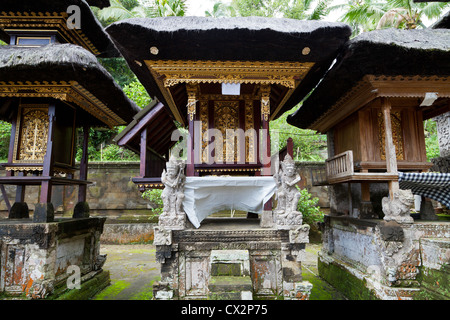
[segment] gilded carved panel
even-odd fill
[[[220,141],[220,137],[216,137],[216,142],[220,144],[221,142],[223,145],[223,154],[216,153],[216,160],[219,162],[225,161],[228,162],[234,162],[239,161],[239,153],[237,150],[237,143],[235,137],[227,137],[227,130],[235,130],[239,128],[239,101],[216,101],[214,105],[214,124],[215,128],[219,130],[222,134],[222,141]]]
[[[16,139],[19,138],[19,141],[16,140],[16,151],[17,159],[21,162],[43,162],[47,149],[48,131],[49,121],[47,108],[34,108],[23,108],[21,116],[19,120],[20,125],[18,126],[20,135],[16,135]]]
[[[245,128],[239,128],[239,101],[235,100],[215,101],[214,106],[213,119],[209,119],[209,109],[207,100],[200,100],[199,105],[199,118],[201,122],[201,134],[200,136],[202,148],[200,152],[201,158],[203,163],[207,163],[209,154],[208,145],[210,138],[208,132],[210,121],[213,123],[213,128],[218,129],[222,135],[222,139],[215,137],[215,141],[222,144],[222,155],[216,152],[221,149],[216,144],[215,151],[216,153],[215,160],[225,162],[237,162],[242,161],[238,149],[239,145],[236,136],[227,139],[226,134],[226,129],[234,130],[236,134],[238,129],[242,129],[245,133],[245,162],[250,163],[255,163],[257,158],[256,152],[257,134],[255,130],[254,117],[253,100],[245,100],[244,116]]]
[[[403,152],[404,148],[403,136],[402,127],[402,117],[401,112],[391,112],[391,118],[392,132],[393,142],[395,147],[396,155],[397,160],[404,160]],[[380,111],[378,114],[378,129],[379,135],[378,139],[380,144],[380,154],[382,160],[386,160],[385,147],[385,138],[384,119],[383,115]]]

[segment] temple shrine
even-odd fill
[[[284,296],[287,300],[308,298],[311,286],[301,279],[301,263],[308,237],[309,226],[302,224],[302,215],[297,210],[298,192],[295,186],[299,180],[291,155],[279,160],[278,155],[272,156],[269,123],[294,106],[311,90],[330,66],[335,56],[350,35],[350,29],[345,24],[255,17],[217,19],[194,17],[169,17],[150,19],[132,19],[114,23],[106,29],[133,70],[154,100],[116,139],[117,144],[141,152],[141,175],[132,179],[142,189],[163,187],[164,211],[155,230],[157,257],[162,264],[162,280],[153,293],[158,298],[198,299],[202,298],[221,299],[224,281],[219,270],[237,266],[234,272],[223,271],[226,276],[241,276],[242,293],[227,292],[223,294],[239,298]],[[208,217],[219,210],[238,210],[247,212],[247,218],[222,219]],[[187,133],[174,134],[174,121],[186,129]],[[272,199],[278,189],[278,203],[274,207]]]
[[[0,7],[0,39],[9,45],[0,46],[0,119],[12,123],[8,160],[3,164],[6,174],[0,178],[0,190],[8,207],[8,218],[0,220],[0,295],[38,299],[88,299],[109,284],[109,272],[102,269],[106,257],[98,250],[106,217],[91,217],[87,198],[89,129],[127,126],[115,138],[115,143],[140,155],[140,175],[130,178],[141,190],[162,189],[163,209],[153,233],[157,260],[160,264],[161,280],[153,285],[153,299],[183,299],[235,300],[266,299],[307,300],[314,287],[301,276],[310,230],[298,208],[300,175],[296,170],[291,143],[286,152],[278,153],[277,136],[270,134],[270,123],[301,102],[302,106],[287,118],[290,124],[328,134],[328,157],[324,169],[310,174],[315,185],[328,186],[331,209],[322,226],[323,248],[318,257],[319,275],[351,299],[448,299],[448,291],[435,284],[448,282],[450,224],[437,219],[431,201],[450,206],[448,174],[429,172],[432,165],[426,157],[423,121],[449,112],[449,45],[448,16],[429,30],[376,30],[350,39],[351,27],[342,23],[257,17],[221,18],[192,17],[136,18],[115,22],[104,30],[88,6],[107,7],[109,0],[28,1],[25,5],[16,1],[2,0]],[[130,100],[98,61],[98,57],[123,57],[153,100],[142,110]],[[71,217],[56,217],[52,201],[54,186],[77,186],[79,195]],[[25,202],[25,194],[30,186],[39,186],[39,196],[35,203]],[[79,164],[74,161],[77,136],[82,137],[82,156]],[[3,186],[15,186],[15,198],[11,205]],[[411,215],[414,199],[421,199],[420,214]],[[217,217],[220,211],[231,212],[230,217]],[[79,282],[71,282],[73,271],[78,277]],[[235,211],[245,213],[234,218]]]
[[[0,292],[10,295],[25,295],[32,298],[46,298],[57,292],[65,292],[69,267],[76,267],[82,279],[93,281],[98,284],[97,291],[109,283],[109,275],[100,268],[105,260],[99,253],[99,241],[105,218],[89,218],[89,205],[86,201],[88,151],[89,128],[104,127],[108,128],[129,123],[140,109],[128,99],[110,75],[98,62],[97,56],[118,56],[118,51],[96,19],[85,1],[34,1],[20,4],[16,1],[2,1],[0,12],[0,38],[10,44],[0,47],[0,118],[12,124],[8,161],[2,165],[7,173],[0,180],[4,200],[9,203],[4,189],[5,185],[16,185],[16,195],[14,203],[10,206],[8,219],[0,221]],[[52,203],[52,187],[68,185],[78,187],[78,202],[75,206],[72,218],[55,218],[55,209]],[[78,128],[82,129],[83,153],[79,168],[75,163],[75,144]],[[25,194],[27,186],[40,186],[40,191],[35,203],[25,203]],[[68,12],[69,5],[77,15],[74,21]],[[77,28],[79,23],[84,29]]]
[[[301,128],[309,128],[328,135],[328,157],[326,161],[326,170],[313,174],[316,185],[329,185],[331,213],[325,220],[324,229],[323,250],[319,257],[320,275],[352,298],[375,299],[409,299],[420,293],[442,298],[438,289],[420,283],[434,259],[442,259],[429,253],[431,249],[442,254],[448,246],[449,222],[438,221],[431,203],[431,199],[449,205],[448,189],[449,179],[448,173],[428,172],[433,163],[427,162],[423,121],[448,112],[450,107],[449,62],[450,32],[446,29],[437,28],[422,30],[380,30],[364,33],[349,41],[326,76],[298,111],[288,117],[288,122]],[[414,220],[410,213],[415,202],[413,194],[421,200],[420,213]],[[347,288],[337,279],[345,273],[352,278]],[[355,297],[357,283],[364,283],[362,296]],[[448,278],[448,272],[442,268],[443,276]]]

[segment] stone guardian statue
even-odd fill
[[[165,187],[161,195],[163,202],[163,211],[159,219],[159,226],[174,230],[185,229],[186,215],[182,208],[182,204],[184,197],[184,189],[185,177],[184,172],[185,164],[183,161],[172,158],[166,164],[167,171],[163,169],[161,180]]]
[[[289,154],[287,154],[281,164],[281,169],[274,175],[278,188],[277,196],[278,200],[276,209],[274,211],[277,227],[280,229],[291,229],[292,227],[302,225],[302,213],[296,210],[301,195],[299,190],[297,189],[296,185],[301,179],[300,175],[296,172],[295,163]]]

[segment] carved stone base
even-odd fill
[[[291,211],[293,212],[286,213],[276,214],[276,225],[277,229],[284,230],[288,230],[297,228],[297,227],[302,225],[302,219],[303,217],[301,212],[295,211]]]
[[[261,228],[258,221],[245,220],[245,225],[233,219],[217,221],[213,220],[204,223],[199,229],[189,228],[182,230],[166,230],[160,226],[155,228],[156,257],[161,264],[161,282],[154,287],[154,299],[251,299],[270,299],[281,297],[288,299],[308,299],[311,286],[303,283],[302,272],[302,262],[305,258],[305,248],[308,241],[309,226],[290,226],[291,229]],[[237,286],[248,293],[244,295],[235,296]],[[222,283],[223,279],[231,282]],[[220,294],[216,293],[220,286]]]
[[[159,218],[159,226],[169,230],[184,230],[186,227],[186,214],[168,215],[170,214],[161,214]]]

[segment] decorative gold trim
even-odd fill
[[[138,188],[160,188],[164,187],[164,184],[160,183],[155,183],[153,184],[137,184]]]
[[[101,54],[100,52],[80,29],[69,29],[67,26],[67,22],[68,14],[65,12],[58,13],[54,12],[53,13],[45,12],[46,13],[38,12],[8,12],[2,11],[0,14],[0,29],[8,29],[12,28],[19,29],[22,31],[33,31],[37,29],[57,29],[60,36],[69,43],[77,44],[87,49],[95,55]]]
[[[262,84],[278,84],[294,89],[299,81],[301,81],[314,64],[311,62],[271,62],[246,61],[191,61],[193,60],[183,61],[145,60],[147,67],[152,70],[160,77],[164,76],[163,83],[165,87],[170,87],[180,83],[239,83]]]
[[[214,168],[210,168],[212,169],[197,169],[194,171],[201,172],[209,172],[213,171],[226,172],[255,172],[262,171],[262,169],[260,168],[248,168],[230,169],[226,169],[218,168],[220,169]]]
[[[196,112],[196,106],[198,94],[198,85],[192,84],[186,84],[186,89],[188,96],[187,112],[189,116],[190,121],[194,121],[194,116]]]
[[[261,116],[264,121],[268,121],[269,120],[270,110],[270,89],[271,91],[270,85],[263,85],[260,90],[261,92]]]
[[[21,171],[28,172],[39,171],[43,171],[43,167],[42,166],[40,167],[5,167],[5,170],[8,171]]]
[[[181,115],[170,92],[169,88],[177,84],[183,83],[190,84],[213,83],[241,83],[267,85],[271,85],[275,84],[284,86],[288,88],[287,96],[290,96],[295,89],[313,66],[314,62],[292,62],[248,61],[195,61],[189,60],[185,61],[177,60],[144,60],[146,65],[156,82],[175,118],[179,122],[186,125],[186,120]],[[278,112],[283,105],[279,105],[276,112]],[[248,99],[240,97],[239,100],[246,100]],[[277,115],[273,112],[272,117]],[[288,100],[284,99],[283,104]]]
[[[0,97],[41,97],[54,98],[63,101],[74,103],[86,111],[112,128],[112,127],[125,124],[127,123],[111,110],[102,102],[82,86],[75,81],[66,82],[64,81],[58,83],[56,82],[49,83],[49,82],[9,82],[8,83],[0,81]]]

